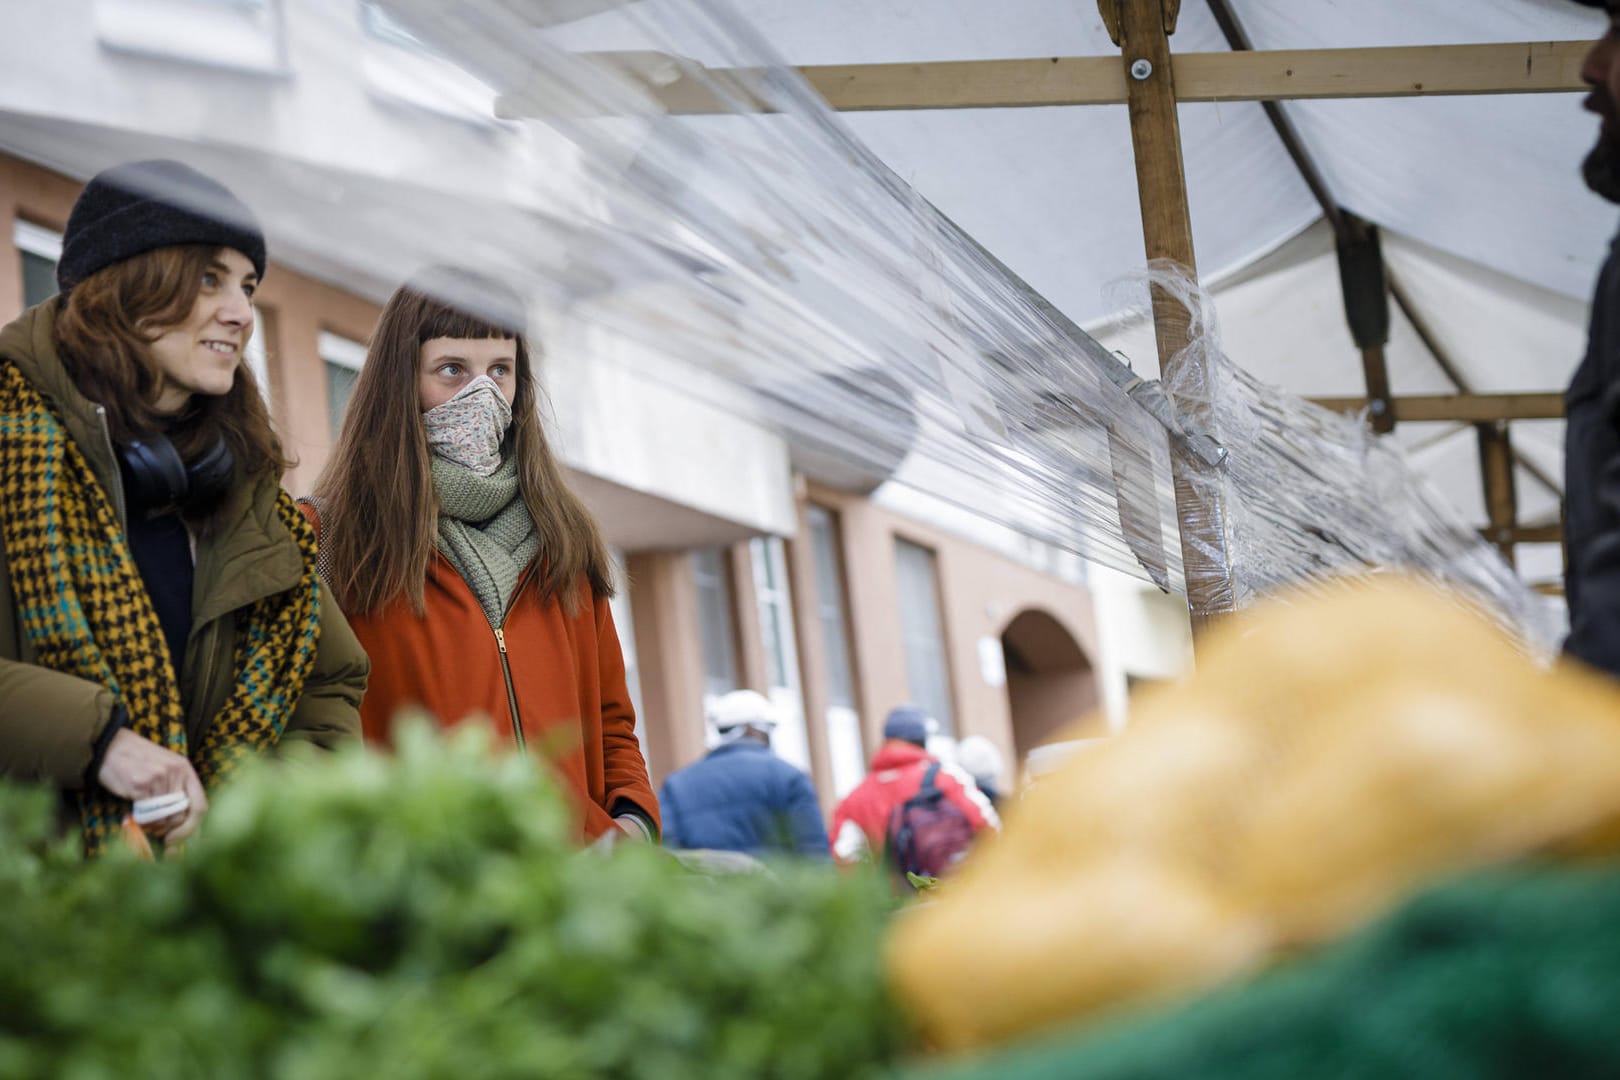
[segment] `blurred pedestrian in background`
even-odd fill
[[[1001,752],[991,740],[981,735],[973,735],[965,738],[957,744],[955,755],[957,764],[972,778],[978,789],[999,812],[1001,799],[1001,780],[1004,764]]]
[[[710,717],[720,743],[702,759],[668,776],[659,792],[666,845],[677,848],[736,851],[758,856],[780,852],[821,859],[828,858],[828,839],[812,783],[806,774],[771,751],[770,737],[778,722],[775,707],[762,695],[749,689],[727,693],[715,704]]]
[[[872,858],[885,860],[903,875],[907,872],[936,876],[964,854],[971,839],[983,830],[1000,828],[996,811],[966,772],[956,765],[943,764],[925,750],[932,720],[914,705],[894,708],[885,720],[884,742],[872,759],[867,777],[836,806],[832,822],[832,849],[836,860],[845,865]],[[929,849],[919,862],[900,852],[899,847]]]

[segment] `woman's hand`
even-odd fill
[[[638,841],[651,841],[651,835],[646,826],[638,816],[631,814],[621,814],[613,819],[615,824],[628,838]]]
[[[612,818],[616,827],[605,831],[587,846],[587,850],[599,852],[609,852],[617,846],[629,842],[650,842],[651,836],[645,826],[635,815],[624,814]]]
[[[127,729],[122,729],[115,734],[104,756],[97,778],[101,785],[115,795],[131,800],[184,791],[190,803],[184,812],[145,827],[147,832],[172,842],[182,840],[194,833],[207,808],[207,800],[200,781],[189,760]]]

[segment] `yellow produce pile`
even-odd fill
[[[892,982],[931,1040],[943,1049],[980,1046],[1127,1006],[1187,995],[1354,928],[1437,876],[1536,851],[1613,851],[1620,841],[1620,691],[1594,675],[1569,669],[1541,671],[1494,627],[1455,599],[1410,582],[1385,579],[1347,591],[1266,604],[1219,627],[1201,651],[1196,677],[1134,704],[1131,729],[1040,780],[1008,813],[1004,834],[984,846],[926,903],[902,917],[889,941]]]

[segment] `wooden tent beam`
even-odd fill
[[[1585,90],[1578,71],[1591,42],[1556,42],[1251,51],[1176,54],[1171,60],[1177,102],[1312,99],[1567,92]],[[1130,77],[1115,57],[1049,57],[1030,59],[802,66],[797,70],[839,112],[1100,105],[1128,103]],[[749,69],[710,69],[695,77],[684,74],[654,91],[671,113],[729,112],[755,99],[765,72]],[[603,62],[612,63],[615,54],[602,54]]]
[[[1176,92],[1168,36],[1175,24],[1180,0],[1098,0],[1098,7],[1122,48],[1121,58],[1112,61],[1128,88],[1128,107],[1145,249],[1148,260],[1170,260],[1197,276],[1179,127]],[[1217,485],[1196,483],[1195,465],[1180,453],[1173,453],[1172,468],[1188,604],[1195,642],[1218,616],[1235,606],[1225,534],[1224,508]],[[1195,403],[1207,397],[1199,392],[1205,378],[1201,357],[1182,353],[1189,337],[1189,312],[1174,297],[1156,288],[1151,291],[1161,377],[1166,383],[1192,388],[1182,419],[1191,430],[1209,430],[1208,409]]]
[[[1461,393],[1457,394],[1400,396],[1391,399],[1395,419],[1402,422],[1441,421],[1477,423],[1505,420],[1553,419],[1563,418],[1563,395],[1558,393],[1518,393],[1484,394]],[[1354,413],[1368,407],[1367,397],[1313,397],[1311,403],[1337,412]]]
[[[1510,430],[1506,421],[1481,423],[1477,427],[1484,499],[1489,523],[1486,538],[1496,545],[1510,567],[1516,567],[1514,531],[1517,525],[1517,501]]]
[[[1389,434],[1397,421],[1391,403],[1392,394],[1386,352],[1390,337],[1388,272],[1382,253],[1379,227],[1342,208],[1279,100],[1266,100],[1259,103],[1278,138],[1333,229],[1340,284],[1348,328],[1361,355],[1367,392],[1369,421],[1374,433]],[[1208,8],[1233,52],[1254,52],[1254,45],[1227,0],[1207,0]]]
[[[1532,525],[1516,525],[1503,529],[1493,529],[1489,527],[1479,530],[1482,537],[1494,543],[1504,539],[1514,544],[1547,543],[1563,543],[1563,529],[1560,523],[1555,522],[1550,524]]]

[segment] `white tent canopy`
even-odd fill
[[[1577,169],[1597,126],[1573,93],[1289,102],[1283,106],[1339,204],[1383,228],[1386,261],[1467,389],[1480,392],[1561,390],[1581,355],[1587,296],[1615,225],[1614,209],[1585,190]],[[1151,335],[1111,329],[1108,283],[1142,265],[1144,254],[1126,107],[1098,106],[844,114],[844,122],[901,176],[1070,316],[1125,352],[1140,372],[1155,370]],[[1215,288],[1227,350],[1238,364],[1302,396],[1364,394],[1360,357],[1344,321],[1331,231],[1320,225],[1320,209],[1257,103],[1182,104],[1180,115],[1194,243],[1203,280]],[[938,0],[927,5],[830,0],[811,5],[769,0],[742,0],[738,8],[790,63],[807,65],[1118,54],[1092,2]],[[1258,50],[1596,39],[1603,16],[1565,0],[1476,0],[1466,5],[1430,0],[1231,0],[1231,8]],[[1396,434],[1439,488],[1471,521],[1486,523],[1474,435],[1463,425],[1406,424]],[[1559,421],[1518,421],[1511,431],[1521,463],[1517,483],[1521,523],[1556,521],[1562,439]],[[1395,394],[1447,393],[1459,390],[1397,310],[1387,355]],[[1186,0],[1171,45],[1176,52],[1214,52],[1229,47],[1204,0]],[[1520,569],[1534,581],[1558,576],[1557,545],[1523,550]]]
[[[368,1],[352,7],[311,0],[73,0],[74,14],[40,15],[0,77],[0,146],[78,177],[134,153],[176,154],[231,182],[255,204],[296,267],[373,293],[410,264],[477,255],[573,322],[627,334],[751,392],[715,395],[793,429],[797,441],[872,449],[914,485],[1125,572],[1151,567],[1145,546],[1175,548],[1163,430],[1107,355],[1060,323],[1081,323],[1151,376],[1157,367],[1151,335],[1125,318],[1108,284],[1140,270],[1145,258],[1127,107],[1118,105],[848,113],[837,119],[775,66],[1094,56],[1116,74],[1120,57],[1093,2],[938,0],[932,4],[742,0],[738,19],[709,0]],[[1395,394],[1560,390],[1580,353],[1586,294],[1614,214],[1580,185],[1577,167],[1596,126],[1570,93],[1538,95],[1289,102],[1284,107],[1336,204],[1382,227],[1387,264],[1420,327],[1395,312],[1387,358]],[[1250,373],[1301,395],[1359,395],[1365,378],[1343,317],[1333,239],[1318,202],[1259,104],[1214,100],[1180,107],[1193,240],[1204,282],[1215,290],[1227,353]],[[1567,0],[1476,0],[1466,8],[1434,0],[1226,0],[1257,49],[1590,40],[1602,20]],[[1402,423],[1393,435],[1472,524],[1484,524],[1475,431],[1463,425]],[[688,79],[693,61],[716,69],[765,63],[768,94],[732,96],[732,116],[667,118],[659,78]],[[1557,516],[1560,422],[1526,419],[1511,426],[1518,454],[1519,524],[1543,524]],[[1186,0],[1171,47],[1184,55],[1229,49],[1209,0]],[[258,50],[227,63],[212,24],[237,29]],[[858,374],[875,370],[903,377],[891,402]],[[1556,576],[1556,546],[1521,567],[1535,580]],[[628,50],[652,50],[652,73],[614,69]],[[1057,314],[1005,277],[996,258],[1048,300]],[[701,385],[665,364],[661,377]],[[952,221],[995,258],[960,240]],[[1157,578],[1180,561],[1166,550]]]

